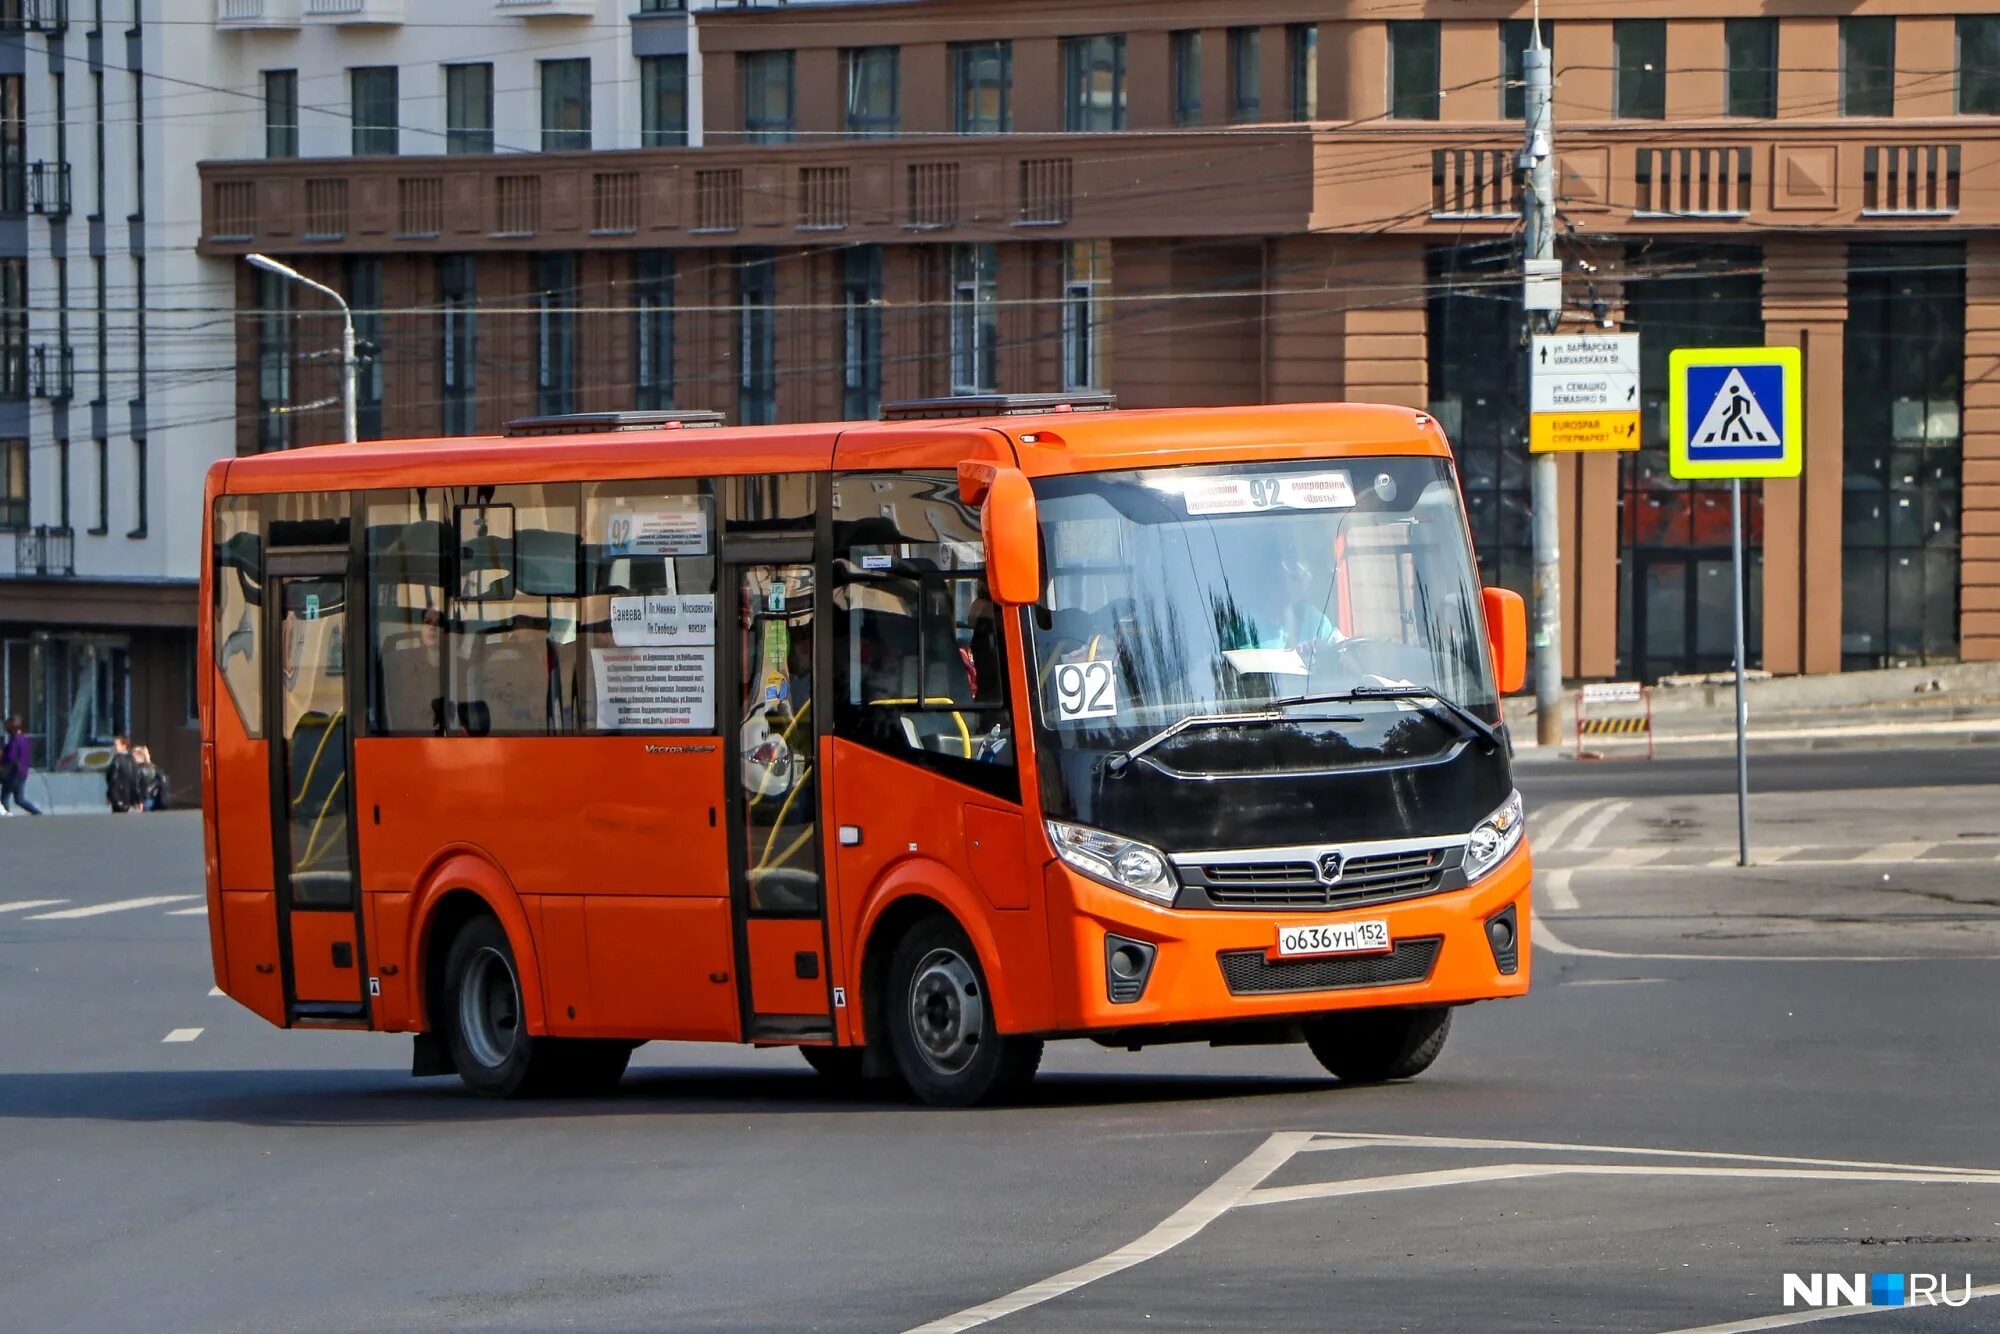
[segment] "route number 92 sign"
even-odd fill
[[[1057,664],[1053,678],[1059,723],[1116,716],[1117,708],[1114,662],[1110,660],[1089,661]]]

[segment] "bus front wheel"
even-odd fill
[[[1441,1051],[1450,1028],[1451,1010],[1446,1006],[1352,1011],[1324,1015],[1303,1025],[1308,1046],[1321,1065],[1345,1083],[1375,1083],[1414,1077],[1429,1068]]]
[[[983,970],[969,940],[953,921],[933,917],[917,924],[898,944],[891,960],[883,1002],[890,1049],[907,1084],[920,1100],[936,1106],[966,1106],[998,1100],[1018,1091],[1033,1079],[1044,1046],[1039,1039],[1001,1035],[997,1030]]]

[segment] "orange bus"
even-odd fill
[[[1499,701],[1523,676],[1524,613],[1518,595],[1479,586],[1452,455],[1436,421],[1408,408],[1351,404],[1120,412],[1101,400],[998,398],[899,404],[879,422],[727,429],[697,412],[517,421],[507,435],[318,447],[218,462],[209,473],[200,702],[209,921],[218,986],[274,1025],[414,1033],[413,1074],[453,1074],[489,1096],[606,1088],[652,1038],[794,1046],[830,1079],[900,1078],[925,1101],[956,1106],[1001,1097],[1032,1079],[1046,1038],[1089,1037],[1108,1047],[1301,1040],[1342,1080],[1407,1078],[1436,1058],[1454,1006],[1527,991],[1531,868]]]

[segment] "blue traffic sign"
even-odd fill
[[[1801,357],[1797,348],[1683,349],[1670,354],[1670,471],[1675,478],[1712,480],[1795,477],[1802,471],[1803,402]]]

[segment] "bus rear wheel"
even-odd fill
[[[1023,1089],[1033,1078],[1044,1048],[1040,1039],[1000,1035],[997,1029],[982,967],[969,940],[955,922],[932,917],[917,924],[899,942],[892,957],[882,1000],[889,1048],[906,1083],[919,1099],[932,1105],[959,1107],[1000,1100]]]
[[[527,1030],[518,973],[511,945],[497,920],[480,916],[466,923],[453,940],[445,959],[439,1018],[454,1066],[463,1082],[476,1093],[495,1098],[534,1096],[556,1093],[586,1094],[607,1092],[621,1080],[634,1047],[620,1041],[537,1038]]]
[[[1307,1044],[1322,1066],[1345,1083],[1376,1083],[1414,1077],[1429,1068],[1443,1048],[1450,1027],[1451,1011],[1447,1006],[1350,1011],[1324,1015],[1303,1025]]]

